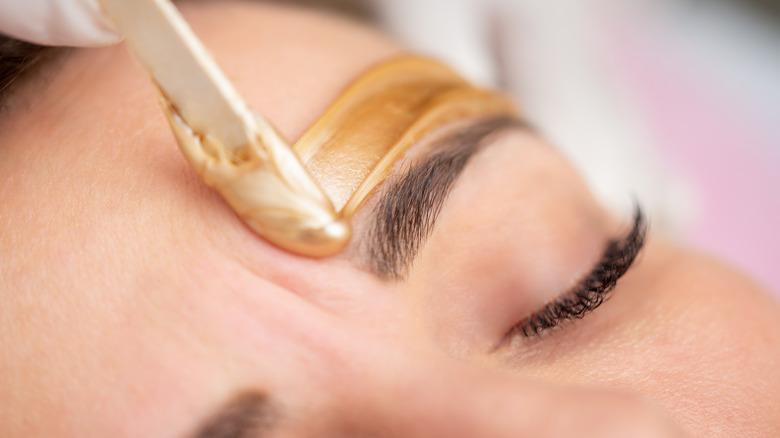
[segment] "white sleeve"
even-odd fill
[[[445,0],[366,0],[372,3],[383,26],[412,49],[442,59],[479,84],[500,85],[520,102],[523,115],[577,166],[603,204],[619,215],[632,211],[637,200],[661,224],[671,229],[684,223],[688,215],[688,196],[684,193],[688,185],[664,166],[645,121],[635,107],[629,91],[620,88],[620,81],[614,80],[614,65],[604,60],[603,52],[613,44],[608,30],[616,27],[606,20],[623,16],[622,29],[634,17],[641,17],[641,1],[609,0]]]
[[[68,46],[97,46],[114,44],[122,39],[109,19],[104,16],[97,0],[0,0],[0,33],[19,39],[43,45]]]
[[[378,18],[383,27],[411,49],[418,53],[436,57],[450,65],[470,80],[481,85],[494,86],[498,85],[498,72],[491,39],[490,17],[493,7],[492,1],[476,0],[448,0],[444,3],[440,0],[369,0],[378,14]]]

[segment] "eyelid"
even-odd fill
[[[622,238],[610,241],[607,246],[602,257],[587,276],[571,289],[533,313],[512,327],[499,344],[496,349],[518,336],[526,338],[536,337],[559,326],[563,322],[581,319],[609,299],[618,281],[629,269],[633,264],[644,245],[647,229],[647,225],[644,214],[640,208],[636,206],[633,226],[630,232]]]

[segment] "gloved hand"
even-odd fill
[[[22,40],[43,45],[66,46],[97,46],[114,44],[122,39],[109,19],[103,15],[98,0],[1,0],[0,5],[0,33]]]

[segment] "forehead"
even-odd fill
[[[399,47],[373,30],[348,19],[299,9],[257,2],[213,2],[207,3],[184,4],[182,12],[251,107],[266,115],[292,141],[320,116],[346,85],[362,71],[379,61],[399,52]]]
[[[14,333],[13,339],[0,335],[5,348],[14,353],[0,357],[0,387],[11,388],[14,409],[46,418],[33,432],[26,428],[32,423],[7,424],[11,436],[37,435],[118,436],[117,427],[126,435],[161,436],[152,419],[165,419],[166,432],[185,425],[209,399],[220,399],[228,384],[212,377],[226,374],[233,364],[214,360],[226,346],[251,345],[271,340],[233,336],[252,327],[248,318],[235,317],[257,308],[203,292],[209,279],[228,278],[235,284],[214,284],[214,291],[259,290],[266,284],[225,259],[243,257],[252,266],[264,266],[257,246],[246,250],[247,234],[229,229],[235,220],[214,195],[206,191],[184,161],[165,123],[143,69],[122,46],[72,52],[44,89],[23,90],[33,98],[25,110],[10,115],[2,123],[0,171],[5,177],[0,196],[4,213],[2,241],[15,243],[0,246],[0,278],[12,278],[13,288],[0,291],[4,303],[0,312],[0,334]],[[324,110],[346,84],[368,66],[397,52],[396,46],[366,28],[339,19],[261,3],[223,2],[182,4],[184,15],[250,105],[264,114],[290,139],[296,138]],[[197,283],[192,272],[209,272]],[[126,418],[138,419],[129,426]]]
[[[286,136],[293,140],[320,115],[348,82],[369,66],[398,52],[399,47],[372,29],[348,18],[323,14],[305,9],[255,1],[226,0],[215,2],[182,2],[179,7],[188,22],[251,106],[270,118]],[[90,94],[103,79],[112,78],[115,83],[147,79],[143,69],[124,48],[116,47],[83,50],[87,55],[77,54],[46,76],[55,83],[48,85],[46,95],[56,93],[58,87],[71,89],[80,84],[79,93]],[[34,83],[29,91],[39,101],[43,84]],[[133,84],[137,94],[151,89],[137,82]],[[63,78],[63,69],[77,73]],[[48,106],[59,99],[50,99],[45,102]],[[113,97],[122,90],[107,95]]]

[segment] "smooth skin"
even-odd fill
[[[256,237],[188,165],[178,150],[144,72],[123,46],[74,51],[21,90],[0,120],[0,340],[0,437],[187,437],[221,404],[240,392],[264,392],[279,410],[273,436],[470,437],[564,436],[629,437],[712,436],[780,436],[780,328],[778,303],[756,284],[723,264],[652,237],[637,266],[620,282],[611,300],[583,319],[535,338],[506,337],[512,326],[567,289],[596,263],[606,241],[626,228],[604,212],[567,162],[537,136],[519,130],[502,134],[467,167],[443,209],[436,227],[404,281],[387,281],[365,271],[359,242],[367,236],[373,198],[357,214],[354,246],[341,257],[317,260],[286,254]],[[327,107],[345,85],[371,65],[401,52],[397,45],[361,26],[310,12],[249,2],[225,1],[182,4],[185,16],[250,105],[268,117],[288,139],[296,139]],[[406,161],[426,152],[424,143],[411,150]]]

